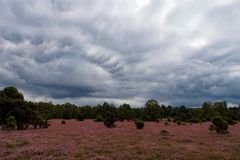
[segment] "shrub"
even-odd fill
[[[5,126],[9,129],[14,130],[16,126],[17,122],[14,116],[9,116],[7,119],[7,126]]]
[[[222,119],[222,117],[218,116],[214,116],[216,117],[213,117],[212,121],[213,125],[211,126],[210,126],[209,130],[213,130],[212,131],[214,130],[218,133],[227,133],[228,126],[227,122]]]
[[[65,120],[63,120],[62,119],[61,124],[66,124]]]
[[[113,128],[116,127],[115,122],[115,117],[113,113],[109,112],[108,111],[105,115],[104,125],[109,128]]]
[[[234,125],[235,123],[232,118],[228,117],[226,120],[226,121],[228,124],[229,125]]]
[[[144,127],[144,121],[141,119],[137,119],[135,122],[135,124],[138,130],[139,129],[143,129]]]
[[[195,123],[199,123],[200,121],[200,119],[196,118],[192,117],[194,118],[192,118],[187,122]]]
[[[83,121],[84,119],[82,114],[80,113],[78,113],[77,116],[77,121]]]
[[[212,125],[210,125],[209,128],[210,131],[214,131],[214,126]]]
[[[167,122],[165,122],[164,125],[169,125],[169,123]]]
[[[36,116],[33,120],[32,123],[34,127],[35,130],[39,125],[39,128],[42,128],[44,120],[42,116],[40,115]]]
[[[98,122],[103,122],[104,121],[104,117],[101,115],[97,115],[96,119],[93,121]]]
[[[165,130],[161,130],[160,135],[165,136],[169,136],[171,134],[169,132]]]
[[[177,123],[176,121],[177,125],[181,125],[181,121],[177,121]]]

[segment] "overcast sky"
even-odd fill
[[[80,105],[101,103],[105,101],[116,104],[129,103],[135,107],[143,106],[148,99],[153,98],[163,104],[195,106],[201,105],[203,101],[212,101],[225,100],[234,104],[240,104],[240,0],[127,0],[0,0],[0,89],[10,85],[16,86],[25,95],[25,99],[36,101],[52,101],[56,103],[63,103],[69,101]]]

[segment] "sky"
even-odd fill
[[[199,1],[193,0],[69,0],[0,0],[0,89],[9,86],[16,86],[24,95],[26,100],[37,101],[51,101],[55,103],[71,102],[80,105],[94,105],[105,101],[116,104],[128,103],[135,107],[142,107],[148,99],[155,99],[162,104],[178,106],[182,105],[191,106],[199,106],[205,101],[214,101],[225,100],[232,104],[240,104],[240,0],[203,0]]]

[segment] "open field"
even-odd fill
[[[31,129],[20,131],[0,131],[0,159],[85,159],[90,159],[101,160],[108,159],[127,160],[140,159],[153,160],[158,159],[197,160],[216,159],[214,160],[229,159],[240,159],[240,124],[237,124],[229,128],[230,133],[221,135],[209,131],[208,127],[210,123],[179,125],[170,122],[170,125],[164,125],[164,122],[157,123],[153,122],[146,122],[143,130],[137,130],[133,122],[116,122],[117,128],[109,129],[99,122],[93,122],[93,120],[86,120],[82,122],[74,120],[67,120],[65,124],[61,124],[61,120],[50,120],[51,126],[47,129]],[[160,133],[163,129],[168,131],[170,135],[161,135]]]

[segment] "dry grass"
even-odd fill
[[[163,121],[159,123],[151,122],[146,122],[143,130],[137,130],[133,122],[117,122],[117,127],[112,129],[108,129],[101,123],[88,120],[81,122],[74,120],[67,120],[65,125],[61,124],[61,120],[50,120],[51,127],[47,129],[31,129],[23,131],[0,131],[0,159],[82,159],[105,160],[111,159],[118,160],[132,160],[136,159],[145,160],[159,160],[163,159],[176,160],[204,160],[208,159],[217,160],[225,159],[234,160],[240,159],[240,123],[229,127],[230,134],[220,135],[208,130],[209,123],[179,125],[169,122],[169,125],[164,125]],[[170,133],[165,135],[159,133],[163,130],[165,130]]]

